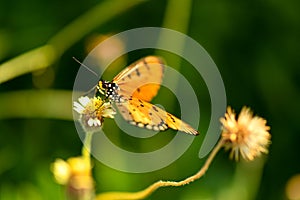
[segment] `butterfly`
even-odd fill
[[[97,87],[98,91],[115,104],[123,118],[129,123],[136,126],[156,131],[163,131],[169,128],[194,135],[199,135],[198,131],[193,128],[188,124],[173,115],[158,107],[149,102],[156,96],[161,84],[164,72],[164,62],[160,57],[154,56],[147,56],[128,66],[110,81],[100,80]]]

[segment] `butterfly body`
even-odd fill
[[[114,103],[125,120],[129,123],[136,126],[156,131],[163,131],[170,128],[188,133],[194,135],[198,135],[198,131],[194,129],[189,125],[166,111],[150,103],[150,102],[157,93],[160,87],[162,81],[164,68],[164,63],[161,58],[154,56],[149,56],[139,60],[126,68],[122,71],[111,81],[99,81],[98,88],[99,92],[105,95],[105,97]]]
[[[98,89],[99,91],[103,91],[104,90],[103,94],[105,94],[105,97],[110,99],[111,101],[121,103],[119,102],[124,102],[125,100],[122,95],[119,95],[118,92],[120,89],[118,85],[116,83],[107,81],[100,81],[99,84]]]

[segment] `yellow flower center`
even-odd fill
[[[237,138],[237,134],[233,133],[229,135],[231,136],[229,137],[232,142],[235,142]]]

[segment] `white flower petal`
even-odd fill
[[[80,104],[78,102],[74,102],[73,105],[74,107],[73,108],[77,113],[82,114],[85,108]]]
[[[88,103],[92,100],[87,96],[83,96],[81,97],[77,100],[81,103],[80,104],[84,106],[84,107],[88,105]]]
[[[92,127],[93,125],[93,119],[91,117],[90,120],[89,118],[87,122],[89,127]]]

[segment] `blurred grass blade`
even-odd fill
[[[0,65],[0,84],[23,74],[47,67],[54,63],[63,53],[75,43],[81,39],[87,34],[97,27],[98,27],[111,19],[133,7],[141,3],[145,2],[145,0],[132,0],[128,1],[120,0],[108,0],[101,3],[90,10],[86,13],[80,16],[68,25],[61,31],[54,36],[49,41],[46,45],[36,48],[18,56]]]
[[[97,27],[135,6],[141,3],[145,2],[145,0],[106,0],[93,8],[72,22],[57,34],[49,40],[49,44],[53,44],[59,52],[63,52],[67,49],[73,44],[79,40],[85,35],[90,32]]]
[[[72,91],[56,90],[44,90],[40,91],[32,90],[28,90],[26,91],[19,91],[4,93],[0,95],[0,119],[17,118],[48,118],[66,120],[73,120],[72,113]]]
[[[31,50],[20,55],[0,65],[0,84],[11,79],[21,75],[41,69],[45,68],[52,64],[56,59],[55,50],[49,45],[44,45],[44,46]]]

